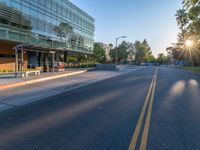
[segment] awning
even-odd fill
[[[34,51],[39,52],[50,53],[48,52],[52,53],[55,53],[57,51],[65,51],[65,49],[61,48],[50,48],[45,46],[37,45],[24,44],[20,44],[16,46],[12,49],[22,50],[21,49],[28,51]]]

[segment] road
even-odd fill
[[[161,150],[200,150],[200,89],[199,85],[200,81],[200,76],[184,71],[176,69],[164,67],[148,67],[139,70],[118,76],[67,92],[47,98],[37,102],[6,112],[0,114],[0,149],[3,150],[128,150],[136,149]]]

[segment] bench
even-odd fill
[[[30,71],[27,71],[23,72],[22,77],[23,77],[27,78],[29,74],[34,74],[35,76],[39,76],[40,74],[40,70],[34,70]]]

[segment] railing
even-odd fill
[[[93,54],[93,51],[91,47],[86,46],[82,44],[77,44],[76,42],[72,43],[67,43],[66,45],[65,41],[54,40],[50,40],[50,39],[44,36],[36,34],[31,31],[25,30],[26,29],[21,29],[0,23],[0,39],[13,41],[22,43],[27,44],[39,45],[44,46],[51,48],[55,48],[55,49],[59,48],[75,51],[86,53]]]

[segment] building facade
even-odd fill
[[[38,66],[42,65],[44,52],[49,53],[53,51],[53,53],[57,53],[59,51],[69,51],[92,54],[93,52],[94,36],[95,26],[94,24],[95,20],[90,16],[82,10],[69,1],[67,0],[0,0],[0,70],[13,70],[16,57],[16,54],[13,48],[20,44],[24,46],[24,51],[20,50],[22,49],[20,46],[19,55],[23,60],[23,64],[25,68],[32,65]],[[20,59],[20,57],[16,58]]]
[[[106,61],[109,62],[111,61],[111,58],[109,52],[110,54],[110,50],[113,48],[108,44],[102,43],[103,42],[98,42],[99,45],[104,49],[106,57]]]

